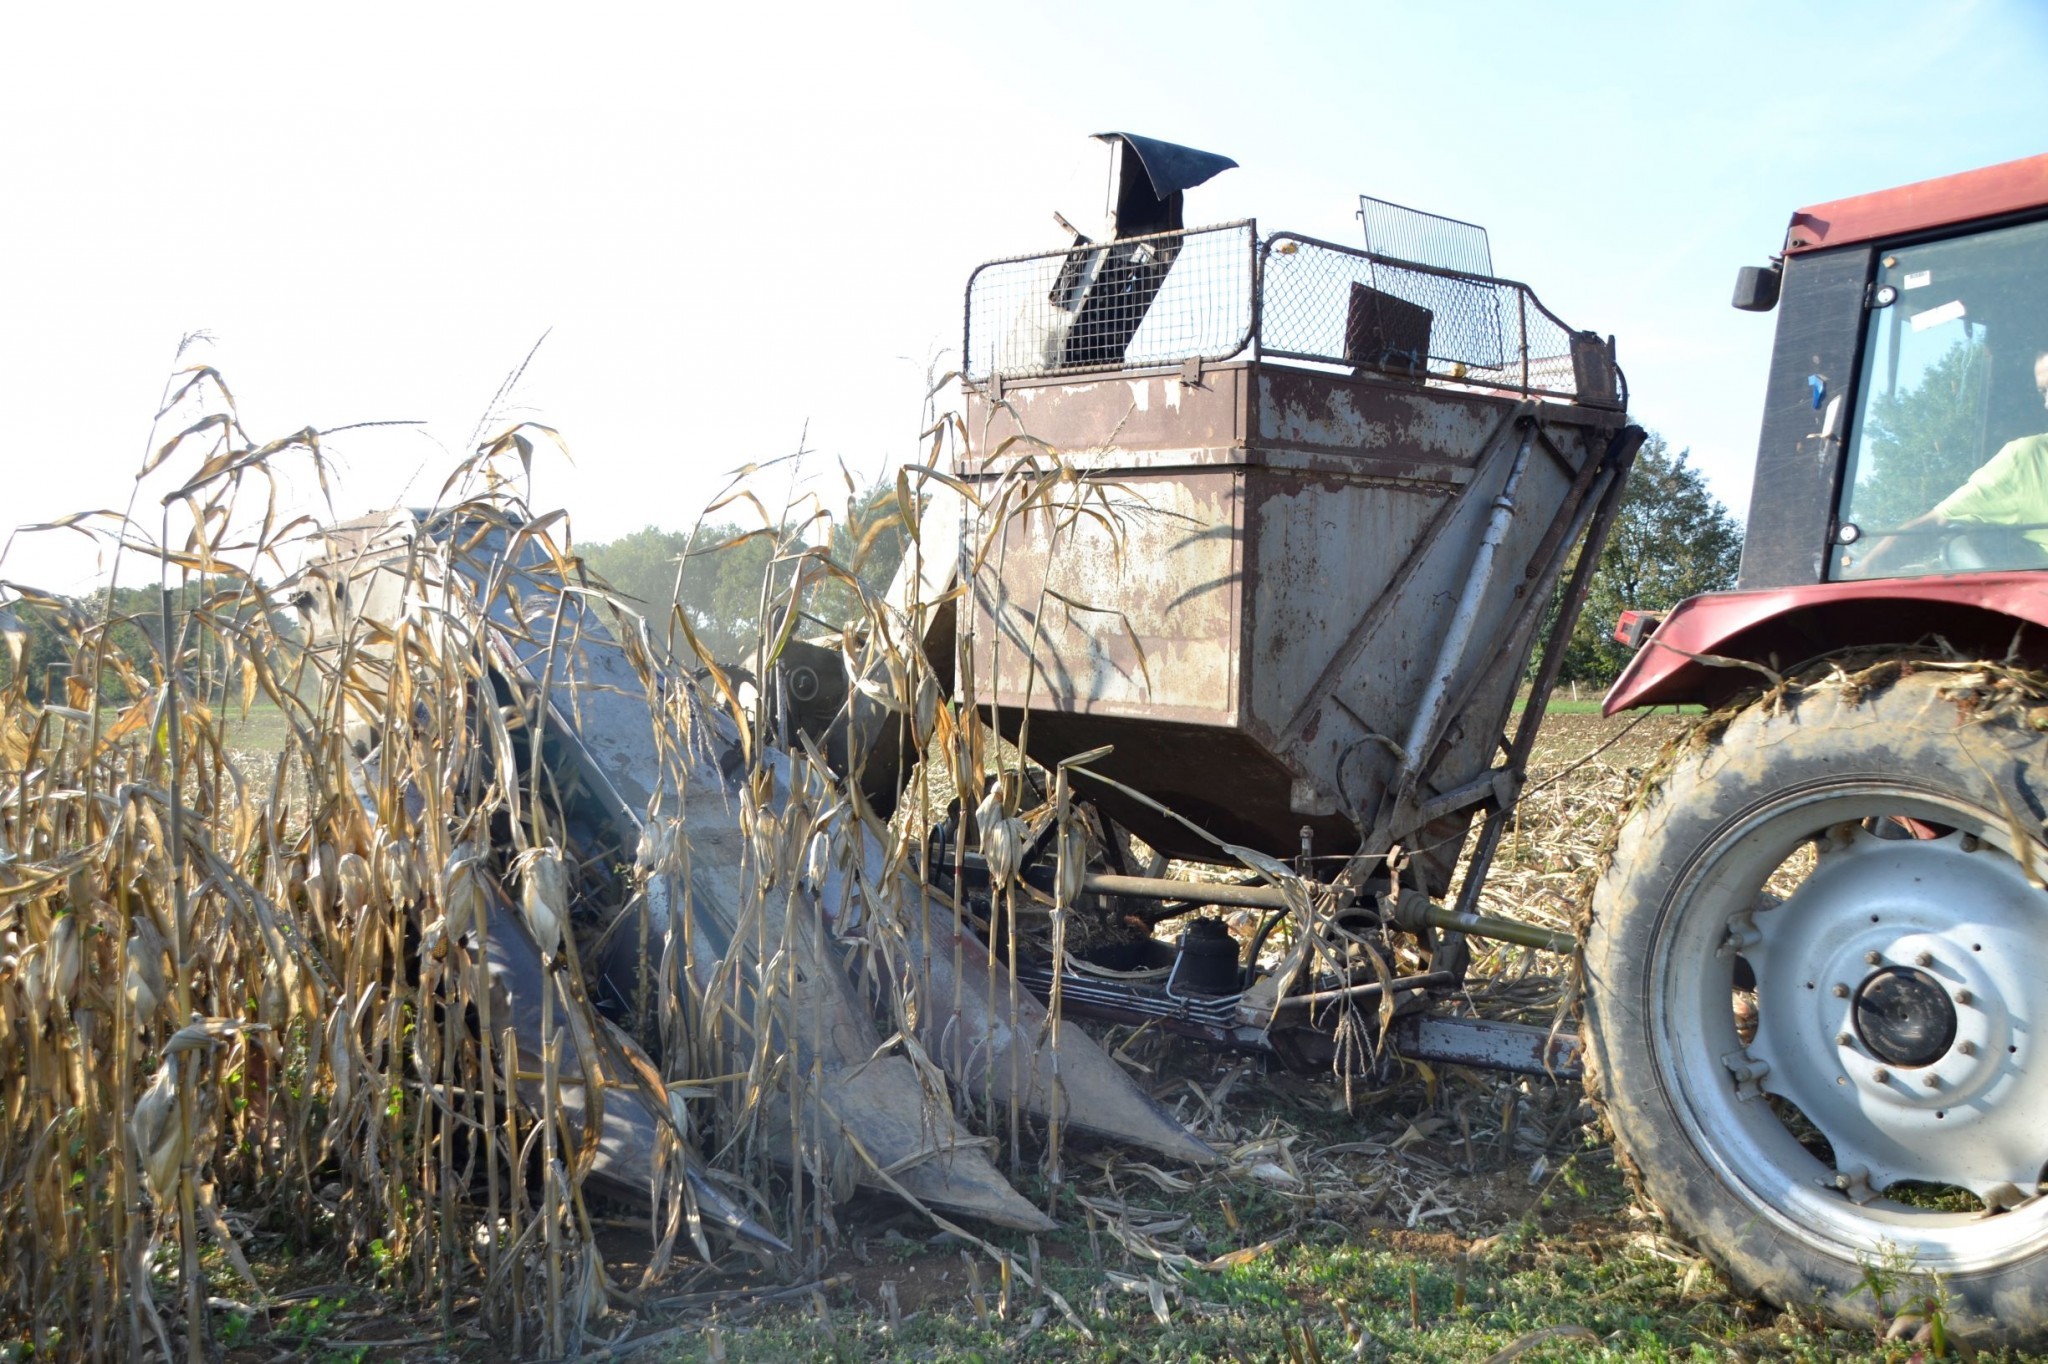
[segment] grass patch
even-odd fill
[[[1153,1211],[1191,1219],[1216,1259],[1279,1241],[1237,1265],[1185,1270],[1175,1281],[1086,1226],[1085,1211],[1070,1199],[1058,1206],[1064,1229],[1039,1241],[1044,1280],[1070,1302],[1094,1339],[1039,1300],[1020,1295],[1006,1306],[985,1274],[978,1295],[955,1246],[860,1244],[835,1264],[836,1279],[803,1304],[778,1307],[751,1320],[707,1326],[650,1357],[676,1361],[861,1360],[912,1359],[955,1364],[1009,1359],[1204,1364],[1209,1361],[1382,1359],[1480,1361],[1522,1343],[1518,1358],[1648,1361],[1766,1356],[1785,1359],[1909,1358],[1859,1333],[1825,1330],[1734,1296],[1717,1272],[1630,1217],[1628,1192],[1602,1149],[1589,1145],[1559,1164],[1565,1173],[1531,1188],[1523,1168],[1455,1175],[1456,1195],[1484,1186],[1513,1191],[1520,1206],[1462,1231],[1412,1229],[1399,1217],[1343,1221],[1342,1210],[1250,1197],[1227,1181],[1175,1198],[1147,1200]],[[886,1301],[893,1295],[900,1307],[893,1325]],[[1220,1209],[1232,1201],[1236,1230]],[[1020,1260],[1030,1248],[1014,1237]]]
[[[223,723],[224,739],[231,750],[274,757],[284,750],[288,735],[288,727],[283,712],[269,700],[258,700],[251,705],[245,715],[237,702],[228,706]]]

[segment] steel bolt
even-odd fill
[[[1838,1034],[1835,1040],[1838,1046],[1845,1047],[1851,1047],[1855,1041],[1851,1033],[1845,1031]]]
[[[1929,1072],[1924,1077],[1923,1084],[1930,1089],[1937,1089],[1941,1087],[1941,1078],[1937,1073]]]
[[[1834,997],[1839,998],[1847,998],[1850,994],[1850,989],[1846,984],[1836,983],[1831,988],[1831,992]]]
[[[1883,959],[1882,954],[1875,950],[1871,950],[1864,953],[1864,959],[1867,964],[1874,965],[1878,965],[1882,963]]]
[[[1974,1000],[1973,992],[1965,988],[1956,991],[1954,995],[1954,1002],[1960,1006],[1970,1006]]]
[[[1977,852],[1981,846],[1981,839],[1974,834],[1964,833],[1958,841],[1963,852]]]
[[[1934,958],[1931,952],[1923,951],[1918,953],[1915,959],[1916,965],[1923,968],[1932,966],[1934,963]]]
[[[1873,1071],[1872,1076],[1873,1081],[1880,1084],[1888,1083],[1891,1077],[1889,1070],[1883,1067],[1878,1067]]]
[[[1978,1052],[1975,1043],[1967,1039],[1960,1042],[1957,1047],[1958,1053],[1966,1057],[1973,1056]]]

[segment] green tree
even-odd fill
[[[160,676],[163,598],[158,586],[103,588],[83,597],[32,596],[17,598],[0,609],[6,613],[0,632],[18,635],[22,643],[20,663],[15,664],[12,646],[0,647],[0,686],[13,680],[16,665],[25,673],[28,696],[37,701],[66,699],[44,694],[52,678],[87,676],[96,653],[103,649],[108,663],[100,672],[100,700],[118,704],[135,698],[126,677],[132,675],[144,688],[155,686]],[[175,624],[203,608],[215,628],[185,631],[182,663],[192,684],[209,683],[216,699],[229,695],[231,649],[215,630],[248,620],[259,608],[257,600],[228,577],[195,580],[173,589],[171,608]],[[288,638],[298,633],[296,624],[281,612],[272,629]]]
[[[62,613],[70,604],[58,607],[17,599],[0,605],[0,688],[12,685],[18,674],[25,674],[26,691],[31,700],[43,702],[54,664],[62,676],[71,658]]]
[[[1697,593],[1733,587],[1742,545],[1742,525],[1707,488],[1701,474],[1688,463],[1689,450],[1672,453],[1663,437],[1652,433],[1640,451],[1583,608],[1567,648],[1562,678],[1604,685],[1614,680],[1630,653],[1611,638],[1620,612],[1630,609],[1662,611]]]
[[[746,662],[757,638],[764,581],[774,568],[771,600],[785,591],[793,566],[787,562],[798,532],[790,527],[776,537],[729,522],[703,524],[694,532],[664,530],[651,525],[613,541],[582,545],[583,560],[609,584],[646,611],[655,640],[666,640],[670,604],[679,602],[700,642],[718,663]],[[869,592],[884,591],[900,562],[906,540],[896,509],[895,484],[886,480],[853,499],[833,524],[830,551],[833,561],[855,575]],[[815,620],[802,634],[836,627],[861,615],[851,586],[828,576],[813,585],[801,607]],[[785,562],[774,564],[780,543]],[[678,634],[676,650],[687,652]],[[683,568],[678,592],[678,564]]]
[[[585,562],[612,587],[645,612],[656,641],[669,639],[670,604],[679,602],[698,640],[722,663],[735,661],[755,636],[762,583],[772,555],[772,542],[764,535],[748,536],[740,526],[726,522],[699,526],[695,532],[662,530],[652,524],[613,541],[585,544],[581,551]],[[678,653],[688,653],[678,631],[674,642]],[[678,566],[683,569],[679,587]]]
[[[1958,340],[1921,374],[1919,382],[1890,393],[1874,393],[1865,419],[1867,432],[1853,496],[1854,518],[1872,530],[1892,528],[1923,514],[1966,481],[1984,457],[1985,382],[1989,358],[1981,340]]]

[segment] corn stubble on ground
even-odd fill
[[[1634,1218],[1572,1087],[1405,1064],[1377,1089],[1338,1085],[1130,1032],[1027,1023],[1071,1065],[1098,1053],[1221,1157],[1207,1168],[1072,1134],[1092,1119],[938,1046],[933,1025],[961,1003],[930,986],[935,918],[909,916],[903,869],[912,828],[867,819],[804,755],[780,756],[725,672],[676,685],[626,615],[597,604],[655,708],[646,782],[670,801],[606,814],[594,772],[559,754],[603,688],[549,706],[577,649],[528,651],[591,601],[559,516],[533,514],[514,493],[546,430],[516,426],[483,442],[449,477],[440,501],[523,555],[536,593],[493,617],[507,584],[475,541],[421,543],[404,564],[403,609],[318,648],[306,582],[276,588],[306,529],[262,517],[273,465],[321,462],[321,433],[251,440],[220,377],[201,367],[175,375],[129,511],[78,520],[162,580],[163,593],[80,605],[8,585],[0,601],[0,1101],[0,1358],[597,1357],[643,1345],[652,1357],[1468,1358],[1602,1341],[1639,1358],[1701,1340],[1822,1357],[1840,1341],[1730,1301],[1711,1270]],[[1550,730],[1485,906],[1567,927],[1584,870],[1661,730],[1573,717]],[[967,712],[934,703],[901,626],[858,588],[880,656],[853,660],[927,752],[910,801],[1015,761]],[[1539,1022],[1569,1012],[1567,963],[1511,948],[1482,956],[1465,1008]],[[798,962],[820,960],[819,887],[866,864],[859,951],[846,993],[800,989]],[[859,576],[783,533],[805,510],[763,516],[784,560],[762,589],[763,619],[787,622],[810,582]],[[904,1153],[872,1152],[844,1139],[889,1076],[923,1115]],[[20,649],[36,614],[60,632],[70,669],[53,696],[32,692]],[[1068,482],[1049,458],[1023,472],[993,515],[1060,514]],[[983,1180],[1013,1229],[947,1216],[943,1200]],[[653,921],[662,875],[728,913]],[[989,1016],[1018,1022],[993,963],[973,978]],[[644,968],[632,992],[607,995],[603,968],[624,947]],[[707,801],[700,773],[720,759],[733,799]],[[832,1048],[815,1045],[817,1009],[851,1027]]]

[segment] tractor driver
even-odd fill
[[[1964,536],[1949,543],[1946,554],[1949,568],[1962,569],[2038,567],[2048,563],[2048,433],[2014,438],[1930,511],[1898,527],[1899,532],[1979,526],[2019,528],[1989,537]],[[1874,545],[1858,567],[1868,575],[1897,558],[1908,537],[1894,534]],[[2037,353],[2033,368],[2034,381],[2048,407],[2048,348]]]

